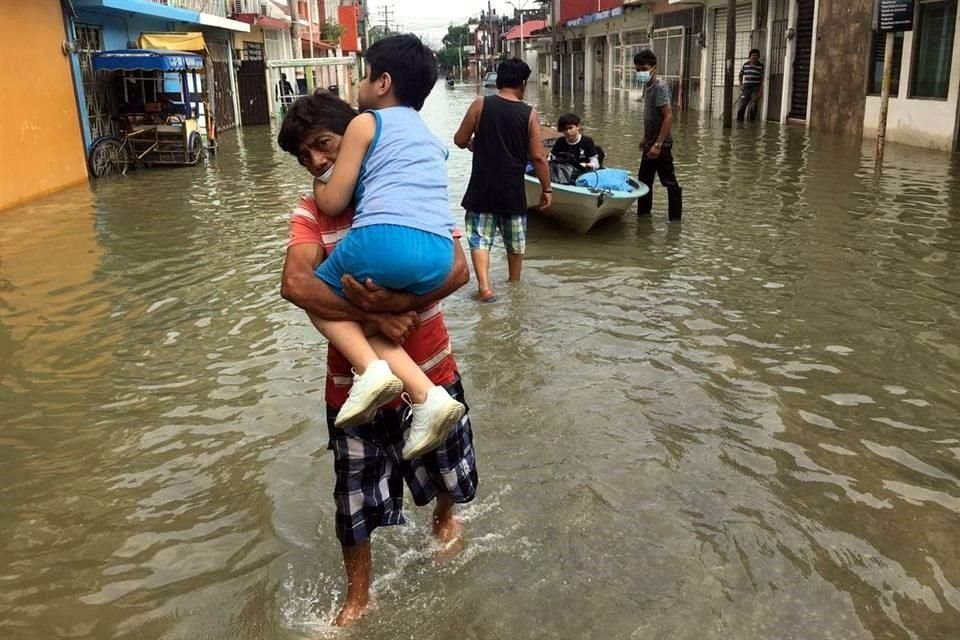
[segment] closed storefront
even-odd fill
[[[716,117],[722,116],[724,109],[723,101],[727,28],[727,19],[728,13],[726,8],[713,9],[713,26],[712,41],[713,45],[712,60],[711,113]],[[746,4],[737,6],[736,21],[736,50],[734,58],[734,66],[735,74],[739,69],[739,65],[747,59],[751,46],[752,5]],[[733,108],[731,103],[727,108]]]

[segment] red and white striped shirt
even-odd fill
[[[457,378],[457,369],[448,332],[442,314],[441,305],[437,303],[420,312],[420,326],[410,334],[403,346],[406,351],[427,375],[434,384],[442,386],[452,384]],[[320,244],[323,248],[325,257],[330,255],[336,245],[350,231],[354,211],[349,210],[336,217],[325,216],[318,211],[312,193],[301,197],[291,216],[289,247],[302,244]],[[328,404],[334,407],[343,406],[352,382],[351,366],[344,356],[331,345],[328,349],[325,399]],[[454,236],[459,237],[459,231],[455,231]]]

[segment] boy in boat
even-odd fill
[[[599,150],[591,137],[582,134],[581,119],[575,114],[569,113],[561,116],[558,121],[557,129],[562,137],[555,142],[551,152],[551,159],[558,159],[564,156],[572,157],[581,168],[588,170],[597,170],[601,166]]]
[[[331,218],[341,214],[354,202],[355,211],[350,232],[316,271],[317,276],[343,298],[342,278],[348,274],[361,282],[373,282],[382,287],[423,295],[440,288],[446,281],[454,262],[453,218],[448,205],[446,164],[448,150],[430,133],[419,113],[438,76],[434,54],[414,35],[397,35],[375,42],[366,53],[367,75],[359,85],[359,105],[364,112],[352,120],[345,131],[335,168],[331,165],[314,183],[314,197],[318,209]],[[442,387],[434,384],[401,346],[357,322],[314,319],[314,324],[354,367],[354,381],[348,397],[335,419],[335,427],[344,428],[370,423],[378,410],[405,392],[412,411],[412,421],[402,453],[403,459],[413,459],[438,446],[463,416],[466,408]]]

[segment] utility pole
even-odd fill
[[[557,53],[557,14],[556,9],[558,0],[550,0],[549,6],[550,10],[551,49],[550,62],[551,62],[550,75],[550,85],[551,91],[555,91],[554,76],[554,67],[558,66]]]
[[[288,0],[288,7],[290,15],[291,23],[290,31],[292,40],[293,59],[302,59],[302,45],[300,39],[299,10],[297,0]]]
[[[734,75],[734,60],[736,53],[736,0],[728,0],[727,9],[726,42],[723,96],[724,103],[723,118],[723,128],[727,129],[732,128],[732,118]]]
[[[389,35],[390,31],[390,21],[394,14],[394,10],[390,7],[385,5],[381,8],[380,13],[383,23],[385,35]]]
[[[877,133],[876,164],[878,168],[882,165],[885,149],[885,141],[888,115],[889,101],[892,83],[893,58],[895,39],[895,34],[892,30],[885,33],[885,48],[881,100],[881,106]]]
[[[522,8],[519,12],[520,16],[520,58],[525,61],[524,36],[524,17]]]
[[[488,26],[487,35],[489,44],[487,53],[489,57],[488,71],[492,70],[495,51],[495,45],[493,37],[493,18],[491,2],[488,0],[487,22]]]

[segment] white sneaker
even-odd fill
[[[401,456],[407,461],[421,456],[441,445],[454,427],[459,423],[466,411],[466,407],[451,397],[443,387],[435,386],[430,390],[424,403],[419,405],[411,405],[412,417],[411,425]]]
[[[349,392],[347,400],[337,415],[334,426],[338,428],[346,428],[369,423],[373,420],[378,409],[396,399],[403,392],[403,385],[400,379],[394,375],[386,361],[378,360],[369,365],[362,375],[354,374],[353,384]]]

